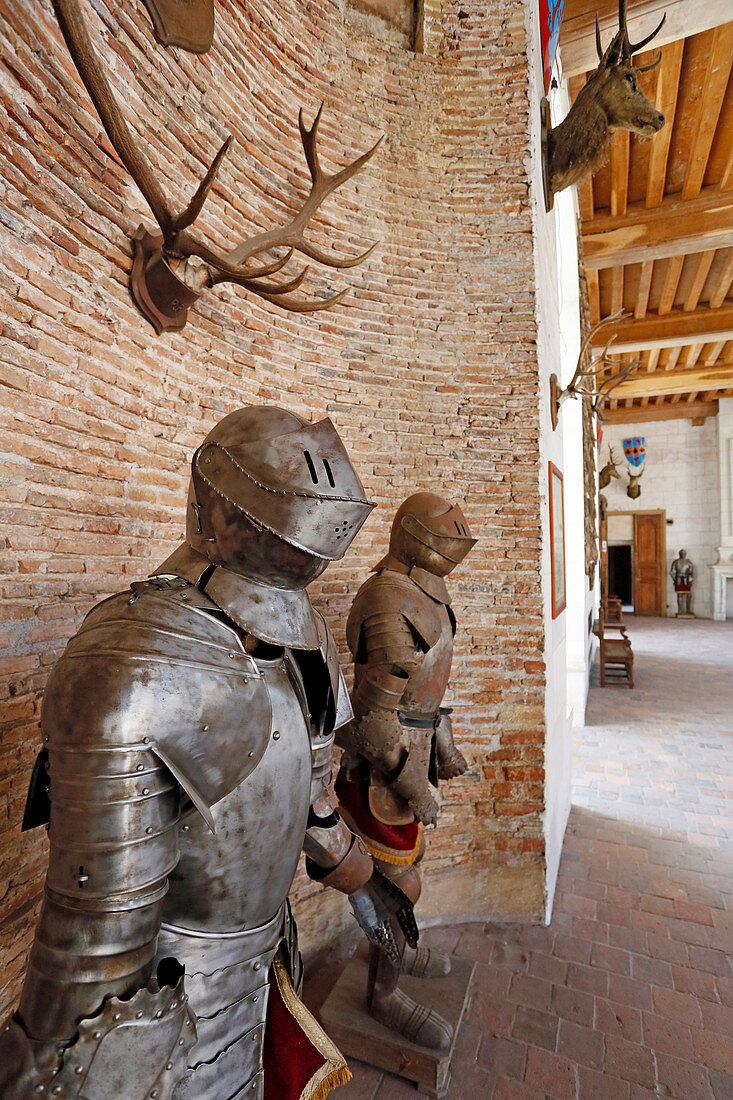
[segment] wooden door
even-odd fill
[[[662,514],[634,514],[634,539],[633,594],[634,610],[637,615],[659,616],[664,613],[663,603],[664,585],[664,560],[662,536]]]

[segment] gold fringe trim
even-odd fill
[[[325,1063],[313,1076],[301,1093],[300,1100],[325,1100],[331,1090],[349,1081],[352,1075],[341,1052],[329,1038],[293,990],[285,964],[279,951],[273,961],[273,970],[280,994],[287,1009],[297,1022],[312,1044],[324,1058]]]
[[[360,836],[371,855],[383,862],[398,866],[409,866],[415,863],[420,853],[422,835],[424,827],[422,823],[418,823],[418,830],[416,843],[412,851],[398,854],[396,850],[381,846],[378,842],[372,840],[361,831],[343,806],[339,806],[338,811],[340,816],[354,833]]]
[[[331,1090],[346,1084],[351,1080],[353,1075],[345,1064],[341,1069],[332,1069],[327,1063],[313,1078],[301,1095],[301,1100],[325,1100]],[[328,1075],[322,1080],[318,1080],[324,1072]]]

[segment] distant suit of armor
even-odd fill
[[[286,899],[302,849],[311,876],[347,894],[366,933],[395,953],[391,920],[396,913],[414,938],[407,900],[381,878],[363,846],[334,812],[328,793],[334,726],[351,716],[330,633],[310,603],[304,586],[347,548],[371,508],[331,421],[312,425],[283,410],[255,408],[234,412],[215,427],[193,457],[186,541],[149,579],[95,606],[53,670],[44,699],[42,723],[44,743],[27,809],[27,826],[49,819],[50,861],[44,900],[18,1012],[0,1033],[0,1094],[7,1100],[43,1094],[89,1100],[288,1100],[325,1093],[348,1076],[342,1057],[297,999],[302,974],[295,929]]]
[[[438,806],[430,788],[466,770],[466,761],[453,743],[450,711],[440,706],[450,677],[455,622],[444,578],[463,559],[475,542],[461,509],[436,494],[419,493],[408,498],[398,510],[391,530],[390,551],[357,593],[347,624],[347,640],[355,661],[353,704],[355,719],[337,732],[337,741],[346,751],[336,788],[346,821],[363,839],[378,866],[416,903],[422,886],[416,866],[423,854],[423,825],[436,823]],[[451,960],[438,952],[405,947],[400,966],[372,954],[367,1004],[375,1017],[410,1040],[439,1051],[450,1048],[452,1029],[438,1014],[422,1007],[396,987],[400,972],[420,977],[439,977],[448,974]]]

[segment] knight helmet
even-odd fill
[[[467,520],[459,506],[434,493],[420,491],[406,499],[398,509],[393,522],[390,539],[390,554],[408,566],[416,565],[438,576],[446,576],[460,563],[477,541],[471,535]]]

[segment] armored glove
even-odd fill
[[[394,920],[396,920],[410,946],[416,948],[419,936],[412,904],[404,893],[375,867],[371,877],[365,885],[348,896],[356,919],[369,941],[385,952],[395,966],[400,966],[401,952],[395,935]]]
[[[452,724],[450,716],[452,708],[440,708],[440,718],[436,728],[435,741],[437,772],[438,778],[446,780],[464,774],[468,767],[467,761],[455,745],[453,739]]]

